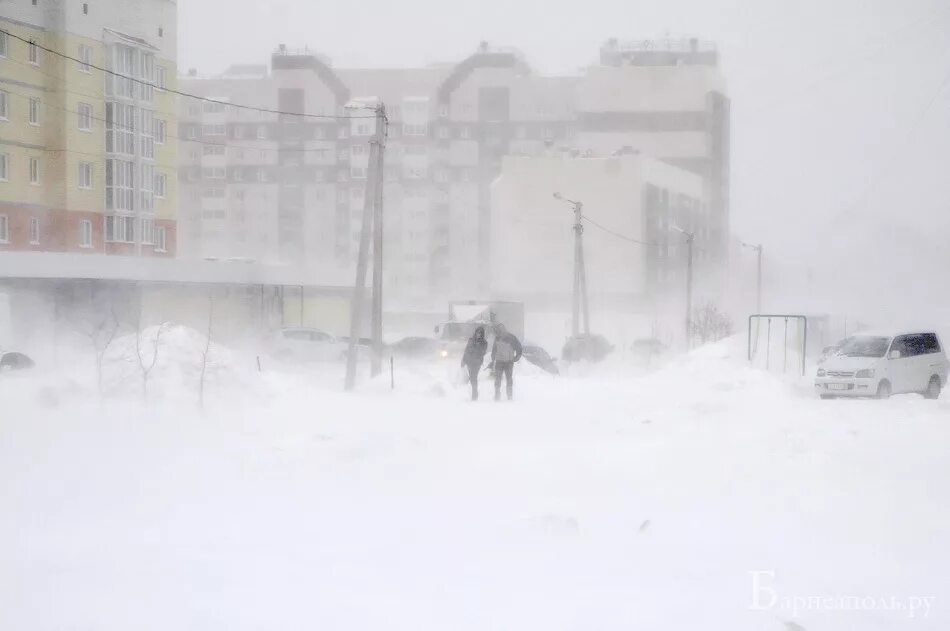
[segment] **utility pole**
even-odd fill
[[[762,313],[762,264],[763,248],[762,244],[754,245],[740,241],[740,244],[744,247],[754,250],[756,252],[757,260],[756,302],[756,312],[760,314]]]
[[[381,241],[382,221],[374,221],[377,215],[381,216],[382,174],[380,169],[382,162],[380,155],[383,149],[386,119],[384,106],[381,102],[374,108],[376,127],[370,145],[367,168],[367,175],[355,282],[351,303],[351,322],[344,390],[352,390],[355,385],[358,354],[358,342],[360,334],[369,253],[371,230],[375,241],[377,229]],[[374,254],[378,259],[374,259],[373,330],[374,344],[373,355],[377,357],[377,351],[381,346],[376,339],[377,311],[377,301],[379,305],[379,327],[381,331],[381,248]],[[377,283],[380,283],[380,292],[375,292]],[[375,273],[378,268],[380,273]]]
[[[693,264],[693,246],[695,234],[682,229],[673,225],[673,229],[681,233],[686,237],[687,247],[687,264],[686,287],[686,306],[685,329],[685,341],[686,349],[690,351],[691,345],[691,322],[692,300]]]
[[[376,377],[381,373],[383,344],[382,339],[383,304],[383,196],[384,174],[384,152],[387,133],[387,118],[384,105],[381,101],[375,111],[375,138],[377,145],[375,172],[376,176],[374,202],[373,229],[373,293],[371,330],[373,347],[371,361],[371,376]]]
[[[552,195],[558,200],[567,202],[573,206],[574,214],[574,258],[572,308],[572,337],[577,337],[581,331],[580,318],[583,314],[583,327],[584,335],[590,337],[588,295],[586,279],[586,272],[583,248],[583,206],[581,202],[567,199],[557,192]]]

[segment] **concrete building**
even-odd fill
[[[0,100],[0,251],[11,250],[173,256],[176,248],[177,179],[176,108],[174,95],[162,89],[176,85],[177,9],[175,0],[88,0],[79,3],[62,0],[17,0],[0,3]]]
[[[385,176],[386,282],[389,297],[463,297],[488,290],[491,246],[491,183],[500,174],[505,156],[529,156],[558,152],[603,155],[636,150],[697,174],[703,183],[700,197],[710,210],[711,251],[723,256],[728,226],[729,109],[715,48],[697,40],[624,44],[611,39],[601,50],[601,62],[573,76],[536,76],[518,51],[481,46],[460,63],[412,69],[339,70],[318,54],[281,48],[271,58],[271,68],[238,66],[215,78],[186,77],[181,81],[185,92],[301,114],[343,115],[348,101],[383,99],[390,117]],[[181,172],[185,251],[189,256],[246,257],[349,270],[355,261],[370,128],[365,120],[268,115],[233,107],[214,113],[198,103],[180,103],[184,129],[193,141],[185,152]]]
[[[491,252],[491,291],[496,297],[524,300],[531,306],[562,308],[570,305],[574,258],[574,214],[571,204],[554,198],[554,192],[583,203],[583,215],[588,218],[583,235],[588,286],[592,301],[604,306],[640,306],[672,288],[679,294],[685,267],[685,239],[673,226],[695,233],[695,262],[698,273],[712,266],[717,219],[704,199],[704,179],[695,173],[643,155],[626,155],[603,158],[553,156],[504,158],[502,173],[493,186]]]

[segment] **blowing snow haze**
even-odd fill
[[[0,580],[2,629],[556,629],[943,630],[950,624],[947,574],[950,495],[946,490],[950,301],[942,287],[950,228],[950,6],[946,2],[677,0],[650,4],[602,0],[561,5],[538,1],[310,3],[296,0],[245,3],[222,0],[0,0]]]

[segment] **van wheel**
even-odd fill
[[[927,399],[935,399],[939,398],[941,390],[941,382],[939,376],[933,375],[930,380],[927,388],[922,394]]]
[[[891,395],[892,391],[890,383],[887,381],[881,381],[878,387],[876,394],[876,399],[889,399]]]

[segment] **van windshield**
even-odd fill
[[[890,342],[890,337],[864,336],[854,336],[846,339],[838,352],[839,355],[849,357],[870,357],[877,358],[884,357]]]

